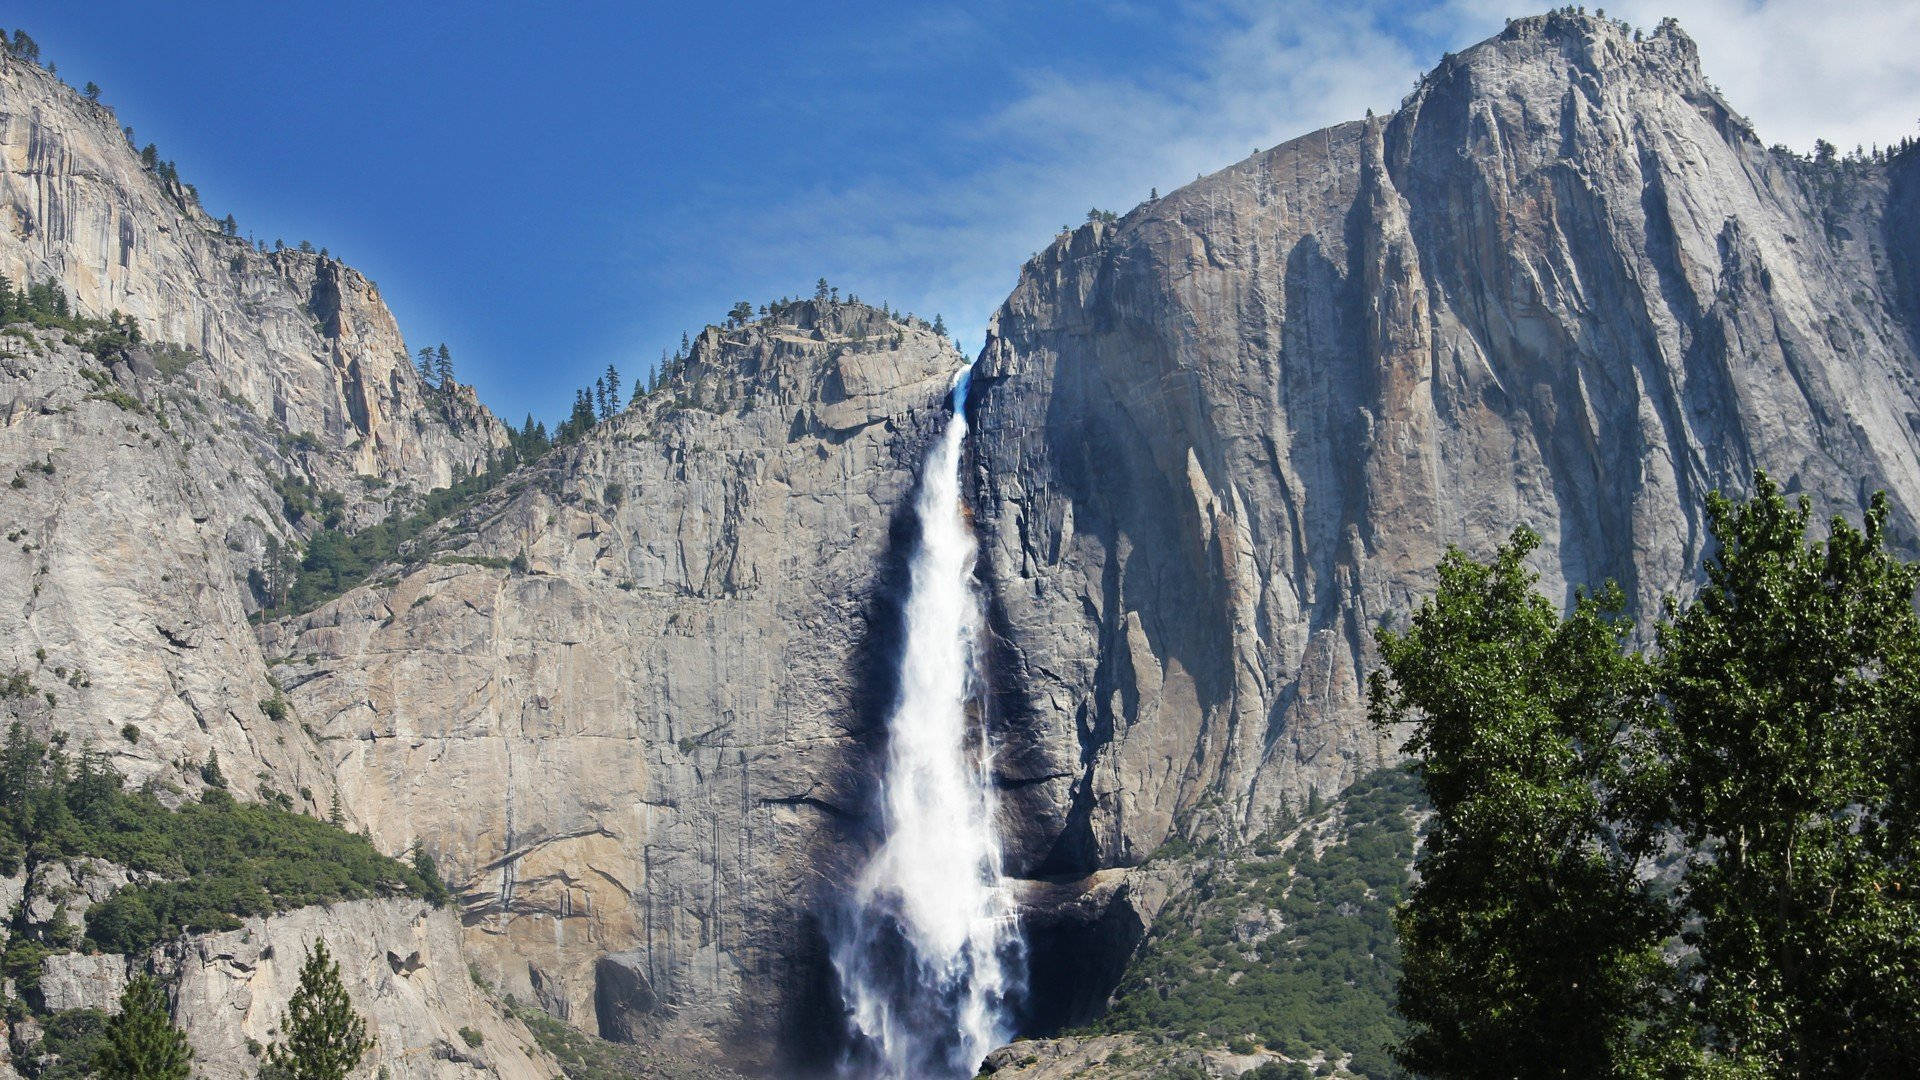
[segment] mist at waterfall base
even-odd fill
[[[1003,881],[990,769],[991,750],[976,708],[981,687],[977,648],[985,617],[973,575],[977,547],[963,509],[960,476],[970,369],[962,369],[953,382],[951,416],[924,463],[913,511],[920,535],[909,559],[896,697],[889,715],[878,797],[879,841],[852,889],[844,916],[830,933],[830,951],[851,1036],[840,1074],[860,1080],[936,1080],[972,1077],[986,1052],[1010,1038],[1013,1000],[1023,981],[1024,958],[1012,903]]]

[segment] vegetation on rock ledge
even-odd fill
[[[111,952],[134,953],[179,934],[236,929],[244,918],[323,902],[408,894],[443,902],[445,887],[409,865],[381,854],[368,839],[321,820],[268,805],[238,802],[223,788],[210,786],[201,800],[169,809],[150,791],[127,791],[119,774],[97,753],[69,756],[58,743],[41,742],[16,722],[0,751],[0,869],[12,870],[58,859],[100,858],[149,879],[123,888],[87,910],[84,941],[69,925],[28,926],[24,911],[16,911],[4,955],[4,970],[28,991],[47,952],[84,945]]]

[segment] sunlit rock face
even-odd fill
[[[0,270],[17,284],[53,277],[65,287],[80,312],[100,317],[115,311],[135,317],[149,340],[191,347],[204,356],[211,378],[295,434],[307,433],[354,471],[421,488],[444,487],[458,471],[484,467],[486,453],[506,444],[501,425],[479,411],[450,426],[422,388],[397,325],[373,282],[333,257],[294,249],[258,253],[249,239],[230,235],[202,209],[192,189],[145,166],[110,107],[89,101],[37,66],[0,55]]]
[[[711,329],[694,341],[690,363],[656,392],[445,528],[433,560],[267,633],[301,714],[316,724],[348,805],[389,851],[422,841],[463,896],[470,943],[490,979],[584,1027],[621,1037],[681,1040],[742,1063],[772,1065],[797,1039],[830,1039],[834,1012],[813,915],[848,876],[869,804],[873,734],[891,697],[883,654],[894,645],[882,596],[919,459],[945,416],[944,397],[962,358],[945,339],[861,305],[821,303],[739,329]]]
[[[127,775],[195,790],[213,753],[239,794],[341,812],[394,854],[422,844],[461,895],[464,949],[486,981],[592,1031],[666,1043],[785,1075],[831,1060],[835,1005],[818,920],[868,855],[914,488],[961,357],[932,331],[859,304],[822,302],[697,338],[689,363],[656,392],[436,528],[413,558],[312,613],[251,628],[249,575],[312,528],[287,510],[286,478],[344,492],[343,520],[360,526],[486,460],[505,434],[465,393],[448,402],[421,386],[373,283],[319,253],[256,253],[141,164],[111,115],[31,67],[0,59],[0,273],[61,279],[86,314],[134,314],[152,341],[194,346],[192,360],[146,348],[110,371],[53,332],[0,339],[0,537],[0,665],[34,681],[5,711],[108,750]],[[1536,561],[1549,590],[1618,579],[1641,614],[1689,581],[1706,545],[1702,496],[1764,467],[1829,510],[1851,513],[1877,487],[1893,494],[1897,542],[1913,549],[1919,455],[1920,159],[1815,165],[1770,152],[1708,84],[1684,35],[1562,14],[1528,20],[1440,65],[1393,114],[1337,126],[1259,154],[1122,216],[1063,235],[1025,267],[976,364],[961,475],[987,598],[984,668],[1001,826],[1032,946],[1028,1023],[1077,1023],[1092,1015],[1171,888],[1150,854],[1175,831],[1245,831],[1391,757],[1393,738],[1368,729],[1362,707],[1374,626],[1417,602],[1449,543],[1482,553],[1519,523],[1545,536]]]
[[[191,793],[212,756],[241,795],[278,795],[322,815],[332,799],[332,776],[297,716],[261,704],[279,697],[247,617],[259,608],[261,578],[320,526],[321,513],[296,513],[285,494],[312,501],[334,492],[338,525],[361,527],[486,462],[505,442],[504,430],[464,387],[447,396],[422,386],[375,285],[332,258],[295,251],[262,254],[212,221],[186,188],[144,166],[111,113],[33,64],[0,54],[0,270],[13,288],[53,278],[78,316],[131,315],[146,343],[102,356],[83,351],[86,335],[14,326],[0,342],[0,557],[0,672],[27,676],[33,692],[0,702],[0,713],[107,755],[133,781]]]
[[[1070,875],[1140,861],[1177,828],[1256,829],[1273,810],[1333,791],[1390,755],[1395,739],[1368,728],[1363,699],[1376,625],[1416,604],[1448,544],[1482,554],[1518,524],[1545,536],[1535,561],[1549,592],[1616,579],[1644,617],[1665,591],[1686,587],[1705,550],[1704,494],[1744,488],[1758,467],[1832,511],[1854,512],[1875,488],[1892,493],[1897,540],[1911,550],[1920,488],[1920,393],[1916,393],[1916,158],[1819,166],[1768,150],[1701,74],[1692,42],[1671,24],[1643,34],[1604,19],[1557,15],[1515,21],[1499,36],[1442,62],[1393,114],[1325,129],[1252,157],[1104,224],[1084,225],[1034,258],[996,318],[977,369],[973,479],[1003,652],[1003,714],[1032,740],[1026,759],[1007,764],[1013,800],[1025,873]]]

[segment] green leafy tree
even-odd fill
[[[1889,503],[1876,495],[1859,529],[1837,518],[1823,540],[1809,540],[1810,501],[1789,502],[1763,473],[1747,503],[1711,495],[1707,515],[1716,548],[1692,603],[1669,602],[1649,660],[1627,649],[1615,591],[1579,599],[1563,621],[1521,564],[1535,539],[1523,530],[1486,566],[1451,552],[1440,568],[1441,587],[1404,632],[1380,636],[1387,669],[1372,685],[1375,719],[1413,725],[1408,746],[1436,809],[1418,885],[1401,918],[1406,973],[1399,996],[1413,1032],[1399,1050],[1403,1065],[1432,1076],[1907,1077],[1920,1057],[1920,899],[1913,879],[1920,860],[1920,568],[1885,551]],[[1676,889],[1634,883],[1657,842],[1685,855]]]
[[[1691,1002],[1710,1057],[1769,1077],[1912,1077],[1920,1060],[1920,804],[1920,621],[1913,606],[1920,570],[1883,549],[1889,507],[1883,495],[1872,499],[1861,530],[1836,517],[1824,542],[1806,541],[1812,509],[1804,496],[1791,506],[1763,473],[1753,499],[1743,505],[1713,494],[1707,515],[1720,549],[1706,564],[1707,584],[1684,612],[1673,612],[1659,631],[1661,687],[1670,705],[1657,734],[1669,774],[1670,819],[1693,851],[1680,893],[1700,971]]]
[[[330,956],[323,939],[316,939],[302,967],[298,986],[282,1019],[282,1038],[267,1047],[266,1065],[279,1080],[345,1080],[374,1046],[375,1040],[367,1034],[365,1020],[354,1008],[341,979],[339,966]]]
[[[105,1024],[104,1038],[93,1060],[95,1073],[106,1080],[186,1080],[190,1073],[192,1053],[184,1032],[173,1024],[164,992],[153,978],[143,975],[132,979],[121,996],[119,1012]]]
[[[1625,1077],[1636,1059],[1637,1033],[1657,1002],[1663,966],[1660,945],[1672,929],[1670,916],[1649,897],[1635,875],[1651,844],[1648,830],[1616,827],[1620,809],[1639,800],[1629,733],[1646,725],[1655,705],[1650,666],[1621,647],[1629,628],[1618,589],[1578,597],[1568,618],[1533,589],[1537,576],[1524,565],[1539,536],[1520,528],[1487,565],[1452,550],[1440,564],[1438,593],[1421,606],[1406,630],[1378,635],[1386,671],[1372,676],[1369,708],[1376,724],[1413,732],[1404,747],[1428,792],[1433,811],[1412,897],[1397,919],[1404,959],[1398,1006],[1411,1027],[1396,1056],[1407,1069],[1436,1078]]]

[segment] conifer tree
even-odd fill
[[[450,393],[455,385],[454,370],[448,346],[443,341],[438,347],[435,359],[435,367],[438,382],[442,390]]]
[[[101,93],[101,89],[96,83],[90,81],[85,85],[84,92],[90,102],[98,102]]]
[[[119,1011],[104,1027],[103,1043],[93,1058],[95,1074],[107,1080],[187,1080],[192,1054],[185,1033],[172,1022],[165,995],[153,977],[142,975],[132,979],[121,996]]]
[[[342,982],[339,966],[331,957],[323,939],[316,939],[301,969],[298,987],[290,1000],[281,1025],[281,1038],[266,1049],[266,1062],[278,1080],[345,1080],[376,1042],[367,1034],[365,1021],[354,1008]]]
[[[605,412],[603,419],[609,419],[619,411],[620,402],[619,397],[620,388],[622,384],[620,376],[615,365],[609,362],[604,377],[607,388]]]
[[[33,63],[38,63],[41,54],[39,45],[22,29],[16,29],[8,49],[15,57]]]
[[[431,348],[424,346],[419,349],[417,356],[416,364],[420,379],[423,384],[430,387],[435,384],[435,366]]]

